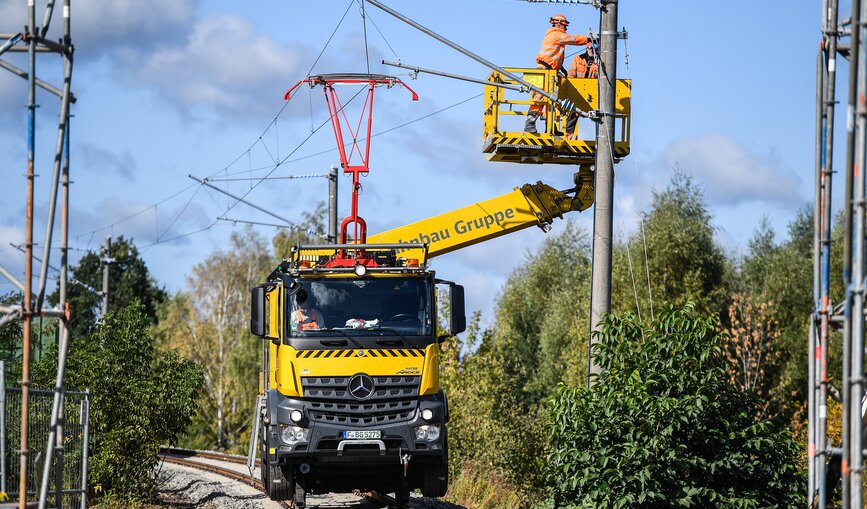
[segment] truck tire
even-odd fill
[[[265,485],[268,496],[272,500],[279,501],[283,501],[292,499],[294,494],[294,481],[291,474],[287,477],[283,466],[277,465],[263,465],[262,469],[267,469],[267,474],[265,474],[267,481]]]
[[[425,468],[422,492],[423,496],[431,498],[436,498],[445,496],[448,486],[448,469],[446,463],[434,462],[429,465]]]

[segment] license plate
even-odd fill
[[[343,431],[343,439],[355,440],[376,439],[381,439],[381,431],[377,430],[365,431]]]

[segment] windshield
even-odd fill
[[[295,337],[321,336],[324,329],[338,330],[344,335],[382,335],[385,331],[405,336],[431,335],[432,321],[430,307],[430,292],[428,281],[422,278],[400,278],[391,277],[372,279],[327,278],[298,280],[302,288],[287,299],[287,309],[290,334]]]

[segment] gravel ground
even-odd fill
[[[202,471],[179,465],[164,463],[159,478],[159,486],[160,500],[168,506],[181,508],[222,509],[276,509],[282,507],[251,486],[231,480],[217,474]],[[370,502],[352,494],[309,495],[307,502],[308,508],[329,509],[372,509],[382,507],[377,504]],[[409,506],[418,509],[467,509],[460,506],[433,499],[414,497]]]

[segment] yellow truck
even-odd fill
[[[593,200],[593,175],[587,168],[575,175],[575,187],[562,192],[541,183],[527,184],[504,195],[386,232],[369,236],[365,244],[348,243],[319,246],[298,246],[251,294],[251,332],[264,339],[262,356],[260,449],[262,480],[271,499],[292,500],[301,508],[308,493],[345,492],[356,490],[395,493],[400,508],[412,490],[419,489],[425,497],[444,496],[448,486],[448,401],[439,384],[439,342],[465,330],[464,291],[460,285],[439,279],[429,267],[430,258],[535,225],[544,228],[566,212],[588,209]],[[444,310],[448,323],[438,326],[439,308]]]

